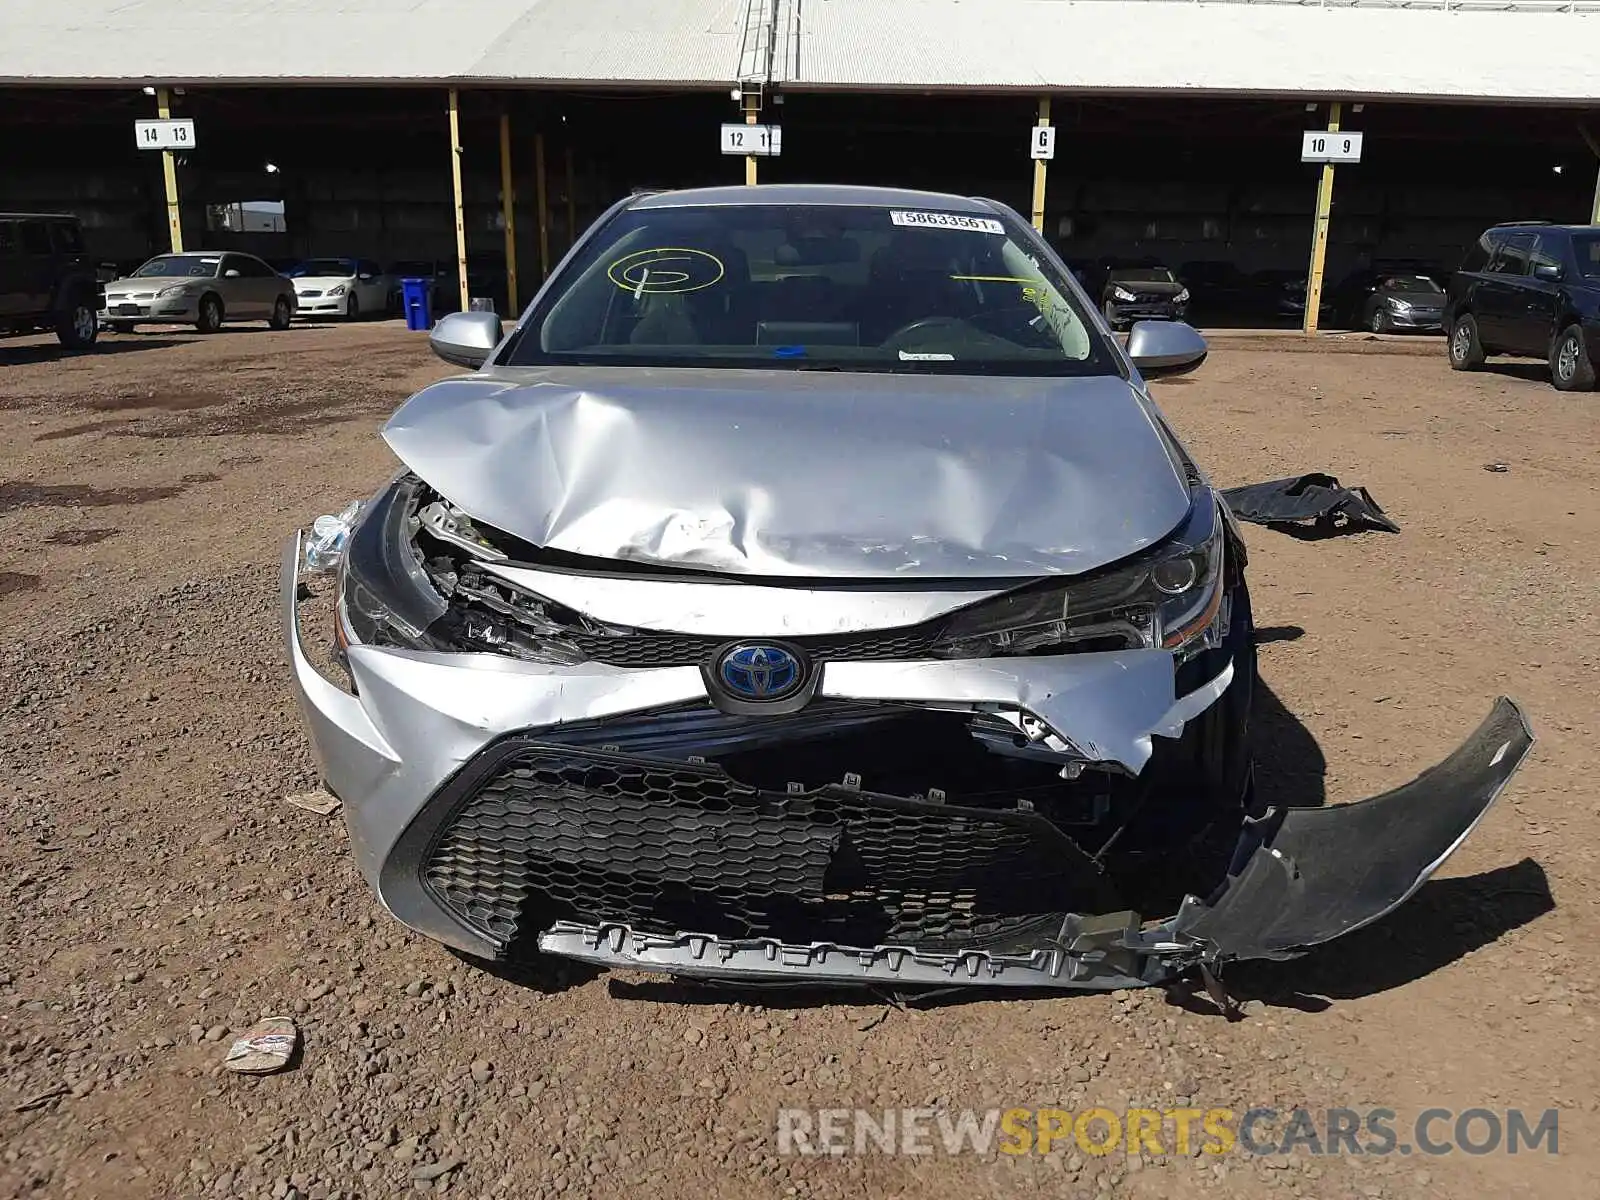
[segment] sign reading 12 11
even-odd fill
[[[723,154],[744,155],[777,156],[781,154],[782,132],[781,126],[773,125],[722,124],[721,129],[721,150]]]
[[[144,150],[188,150],[196,148],[194,119],[182,118],[178,119],[152,119],[135,121],[136,146]]]
[[[1356,163],[1361,161],[1363,134],[1359,132],[1342,132],[1322,130],[1313,130],[1302,133],[1301,162]]]

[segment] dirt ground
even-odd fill
[[[1321,469],[1369,487],[1404,531],[1310,542],[1249,530],[1263,678],[1261,781],[1276,800],[1347,802],[1403,782],[1453,749],[1503,692],[1523,703],[1541,740],[1506,794],[1445,870],[1394,917],[1298,961],[1229,973],[1247,1016],[1236,1024],[1163,992],[965,998],[902,1011],[870,995],[702,992],[643,977],[550,969],[528,984],[498,978],[399,928],[357,879],[341,824],[283,803],[316,783],[281,661],[276,571],[281,541],[294,526],[370,492],[394,466],[376,433],[383,417],[415,387],[448,373],[417,335],[389,325],[110,336],[89,356],[61,356],[45,341],[0,342],[0,1084],[0,1195],[120,1197],[373,1197],[446,1190],[466,1196],[1128,1197],[1592,1197],[1600,1192],[1594,999],[1585,931],[1598,919],[1596,667],[1600,400],[1554,392],[1537,366],[1451,374],[1439,340],[1223,338],[1198,374],[1157,385],[1157,396],[1215,481],[1226,485]],[[1174,1106],[1388,1106],[1406,1123],[1425,1107],[1560,1110],[1559,1153],[1421,1156],[1082,1155],[779,1156],[773,1128],[777,1108]],[[302,1026],[304,1051],[293,1071],[254,1080],[220,1070],[231,1032],[285,1010]]]

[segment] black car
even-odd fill
[[[97,339],[100,284],[95,263],[87,255],[79,218],[62,214],[0,214],[0,333],[54,332],[63,346],[75,350],[91,346]]]
[[[1429,274],[1416,272],[1393,273],[1368,269],[1348,277],[1337,286],[1331,303],[1335,313],[1353,328],[1368,329],[1376,333],[1410,330],[1437,332],[1443,329],[1442,310],[1445,298],[1444,290]]]
[[[1593,390],[1600,356],[1600,227],[1520,223],[1493,226],[1482,235],[1450,280],[1444,311],[1445,327],[1449,330],[1448,353],[1453,369],[1470,370],[1480,366],[1488,355],[1503,354],[1547,359],[1554,384],[1560,390]]]
[[[1166,266],[1152,265],[1148,266],[1113,266],[1108,270],[1101,294],[1103,311],[1108,324],[1114,329],[1128,328],[1135,320],[1158,319],[1181,321],[1185,319],[1190,295],[1187,288]]]

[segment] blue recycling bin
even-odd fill
[[[403,278],[401,281],[402,299],[407,329],[413,331],[426,331],[432,327],[430,290],[432,281],[424,278]]]

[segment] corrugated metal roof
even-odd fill
[[[1569,101],[1599,96],[1594,51],[1600,44],[1600,15],[1567,11],[1499,12],[1316,7],[1276,3],[1209,3],[1120,0],[806,0],[800,9],[800,86],[1062,90],[1261,92],[1285,95],[1378,97],[1387,96]]]
[[[0,0],[0,82],[321,82],[489,80],[511,82],[594,82],[727,85],[734,77],[744,0],[401,0],[75,0]]]
[[[785,0],[70,0],[0,0],[0,83],[444,82],[726,86],[741,78],[743,59],[770,61],[775,83],[801,88],[1264,93],[1284,96],[1449,98],[1568,102],[1600,98],[1593,51],[1600,42],[1600,13],[1550,10],[1538,0],[1329,0],[1319,4],[1150,0]],[[1489,4],[1534,3],[1543,11],[1479,12]],[[1390,7],[1403,2],[1440,6],[1423,9]],[[753,19],[765,41],[746,36]]]

